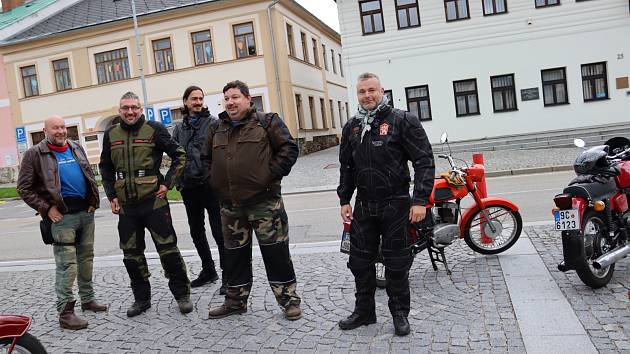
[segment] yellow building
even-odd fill
[[[120,96],[127,91],[134,91],[142,98],[141,64],[144,71],[150,113],[157,120],[177,122],[183,90],[191,84],[204,88],[206,105],[215,116],[223,110],[222,88],[227,82],[238,79],[248,83],[255,104],[264,111],[280,112],[294,137],[298,137],[303,153],[335,145],[342,125],[349,117],[346,88],[341,59],[340,35],[292,0],[269,1],[255,0],[171,0],[167,9],[160,0],[148,0],[138,5],[139,47],[135,39],[130,1],[124,0],[81,0],[73,6],[10,38],[0,45],[0,52],[4,57],[13,119],[16,127],[25,127],[29,147],[43,139],[43,119],[55,113],[66,119],[70,137],[79,140],[85,148],[92,163],[98,163],[103,132],[116,116]]]

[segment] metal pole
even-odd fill
[[[137,53],[139,64],[139,68],[141,80],[143,99],[145,110],[148,106],[148,98],[145,79],[142,54],[140,44],[140,40],[138,28],[136,9],[134,0],[130,0],[131,2],[133,20],[135,36]]]

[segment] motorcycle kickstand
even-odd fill
[[[442,258],[442,262],[444,265],[448,276],[452,279],[452,273],[448,265],[444,250],[444,248],[440,248],[439,251]]]

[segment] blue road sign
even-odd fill
[[[151,121],[155,121],[155,111],[152,106],[149,106],[145,107],[145,115],[147,119]]]
[[[24,127],[18,127],[14,130],[16,130],[16,139],[17,143],[25,143],[27,140],[26,132]]]
[[[172,123],[172,121],[171,110],[168,108],[163,108],[159,110],[159,113],[162,124],[167,125]]]

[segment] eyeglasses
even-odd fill
[[[130,110],[135,111],[141,109],[141,107],[137,106],[121,106],[120,109],[122,111],[126,111]]]

